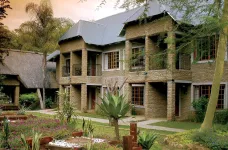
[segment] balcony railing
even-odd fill
[[[81,76],[82,74],[82,65],[80,64],[73,64],[73,70],[72,75],[75,76]]]
[[[191,70],[191,56],[186,54],[183,54],[179,56],[179,60],[177,66],[176,64],[177,68],[178,69],[187,70]]]
[[[87,70],[87,75],[90,76],[101,76],[102,74],[102,68],[100,64],[95,64],[97,65],[88,65]]]
[[[67,77],[70,76],[70,67],[68,66],[63,66],[62,69],[62,75],[63,77]]]

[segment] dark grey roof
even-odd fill
[[[105,45],[123,41],[126,39],[118,36],[120,32],[124,26],[124,22],[131,16],[140,8],[136,8],[125,12],[114,15],[98,20],[94,22],[85,21],[81,20],[65,33],[60,39],[60,41],[73,38],[79,36],[83,38],[85,42],[89,44],[100,45]]]
[[[15,50],[9,50],[9,56],[5,57],[4,62],[7,66],[14,74],[18,74],[20,80],[26,88],[42,88],[42,75],[43,77],[42,70],[42,61],[43,55],[39,53],[30,52]],[[51,78],[47,79],[51,81],[48,81],[47,89],[48,88],[53,87],[57,88],[57,82],[55,79],[55,77],[51,76]],[[51,70],[53,71],[54,66],[55,68],[55,63],[53,62],[48,62],[47,65],[47,70]]]
[[[124,25],[128,23],[139,19],[140,16],[144,13],[145,7],[146,6],[142,6],[137,8],[127,11],[114,15],[98,20],[94,22],[85,21],[81,20],[70,29],[60,38],[60,42],[69,39],[76,37],[82,37],[86,43],[90,44],[99,45],[106,45],[123,41],[125,40],[125,38],[119,36],[124,27]],[[149,8],[147,12],[147,17],[149,17],[164,13],[165,12],[169,14],[175,21],[176,19],[172,13],[169,9],[169,8],[159,3],[158,0],[151,0],[149,3]]]
[[[60,55],[60,51],[58,50],[55,51],[47,56],[47,61],[50,61],[55,58],[59,56]]]

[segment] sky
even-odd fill
[[[106,0],[109,2],[97,11],[97,6],[100,4],[101,0],[88,0],[84,2],[80,2],[80,0],[51,0],[52,5],[54,13],[54,17],[62,17],[69,18],[76,22],[79,20],[86,20],[90,21],[91,20],[95,20],[118,13],[124,11],[123,9],[115,8],[114,9],[115,4],[115,0]],[[25,12],[25,8],[26,4],[30,2],[39,3],[40,0],[10,0],[10,4],[12,8],[12,10],[7,9],[7,13],[8,15],[2,22],[11,30],[18,28],[23,22],[28,21],[33,18]]]

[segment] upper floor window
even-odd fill
[[[209,99],[210,98],[212,85],[200,85],[198,86],[194,86],[194,98],[197,99],[201,97],[205,97]],[[217,109],[224,109],[225,103],[224,104],[225,98],[225,85],[220,85],[219,97],[218,98]]]
[[[143,46],[141,47],[132,48],[132,57],[131,62],[132,60],[131,65],[132,63],[132,68],[136,68],[141,67],[139,68],[143,67],[141,68],[145,67],[145,51]]]
[[[104,68],[105,70],[110,69],[119,69],[119,51],[112,51],[114,52],[109,52],[104,54]]]
[[[206,60],[211,60],[216,58],[216,54],[218,43],[218,36],[214,35],[213,36],[203,37],[197,39],[196,42],[196,51],[194,53],[194,59],[197,60],[201,61]]]

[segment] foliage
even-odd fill
[[[0,20],[3,20],[1,19],[6,18],[7,12],[6,14],[6,9],[12,9],[10,6],[10,1],[8,0],[0,0]],[[1,22],[0,25],[2,25]]]
[[[53,104],[54,104],[52,98],[50,97],[48,98],[46,98],[45,103],[46,108],[52,108]]]
[[[139,135],[138,144],[140,144],[141,145],[143,149],[149,150],[153,145],[157,137],[157,135],[155,134],[147,133],[145,132],[141,135]]]
[[[33,130],[32,141],[32,150],[40,150],[40,139],[42,135],[43,134],[38,133]],[[23,144],[23,149],[26,150],[30,150],[29,146],[26,141],[24,134],[21,134],[21,140]]]
[[[21,94],[19,98],[19,102],[21,106],[23,106],[27,108],[31,106],[31,104],[32,104],[38,101],[38,97],[36,93],[28,93],[26,94]]]
[[[85,121],[83,117],[82,128],[84,133],[83,134],[84,136],[89,137],[93,137],[94,128],[92,124],[91,120],[86,121],[86,119]]]
[[[22,106],[19,110],[18,109],[17,115],[25,115],[27,110],[26,108]]]
[[[99,106],[101,111],[103,111],[103,114],[109,118],[111,118],[113,121],[113,125],[114,123],[115,129],[116,139],[119,140],[119,128],[118,121],[119,119],[124,117],[130,109],[130,103],[126,101],[123,95],[113,94],[109,92],[105,96],[105,97],[101,99],[102,101],[102,103],[97,105]]]
[[[137,115],[134,103],[131,108],[131,114],[133,115]]]
[[[215,113],[214,123],[223,124],[223,125],[228,124],[228,109],[224,109],[226,110],[219,110],[216,112]]]
[[[192,105],[195,110],[195,116],[196,122],[203,122],[205,115],[207,109],[208,99],[204,97],[199,98],[198,100],[194,100],[192,104]]]
[[[43,136],[51,136],[55,139],[62,139],[70,136],[73,131],[76,131],[65,124],[61,124],[61,122],[60,121],[56,119],[46,118],[33,118],[26,120],[25,120],[18,122],[13,122],[9,124],[10,134],[9,139],[9,143],[13,149],[18,148],[20,149],[22,145],[21,144],[21,134],[23,133],[25,137],[32,137],[33,135],[33,131],[32,133],[33,129],[35,132],[42,133]]]
[[[57,117],[62,121],[60,122],[64,122],[66,116],[66,118],[67,123],[70,123],[72,117],[77,117],[77,116],[74,111],[74,109],[70,101],[69,96],[67,92],[63,92],[63,93],[58,92],[59,97],[60,97],[62,102],[61,105],[62,109],[60,110],[58,110],[57,115]]]
[[[4,116],[3,125],[3,129],[2,138],[1,138],[3,141],[3,143],[1,147],[4,148],[8,149],[11,148],[9,142],[9,136],[10,132],[9,127],[9,122],[7,118],[5,117]]]
[[[193,134],[192,139],[195,142],[197,142],[213,150],[217,150],[228,149],[228,145],[227,138],[228,137],[220,136],[211,130],[206,130],[202,131],[198,131]]]

